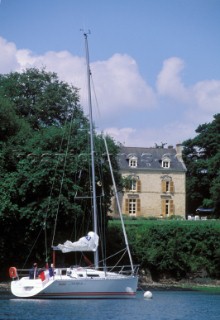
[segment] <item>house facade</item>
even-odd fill
[[[164,218],[174,216],[172,215],[185,217],[185,203],[186,193],[185,188],[186,172],[186,168],[182,159],[182,146],[178,144],[175,149],[171,146],[164,148],[164,146],[152,148],[126,147],[122,146],[118,155],[119,164],[124,183],[124,192],[119,195],[119,199],[123,214],[135,217],[148,217]],[[118,212],[115,199],[112,200],[112,214],[117,216]]]

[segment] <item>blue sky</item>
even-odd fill
[[[173,145],[195,136],[195,131],[199,124],[213,121],[213,115],[220,112],[220,63],[219,59],[220,47],[220,0],[90,0],[0,0],[0,73],[8,73],[12,71],[21,71],[29,67],[45,68],[49,71],[55,71],[60,78],[80,88],[81,102],[87,114],[84,41],[80,28],[92,30],[89,39],[90,57],[94,86],[98,103],[94,102],[94,114],[97,130],[106,131],[116,140],[128,146],[150,147],[162,142]]]

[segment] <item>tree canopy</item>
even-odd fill
[[[86,219],[85,212],[88,216],[87,228],[91,222],[91,200],[90,169],[89,124],[79,103],[78,89],[59,80],[56,74],[36,69],[28,69],[22,73],[12,73],[0,76],[0,219],[1,239],[0,254],[1,258],[10,260],[14,250],[18,250],[21,255],[26,255],[40,229],[47,229],[49,246],[56,228],[58,236],[56,242],[81,236],[82,228],[82,221]],[[95,134],[96,153],[95,158],[97,189],[98,198],[103,200],[103,204],[99,206],[100,220],[104,218],[110,205],[111,193],[110,175],[104,154],[105,150],[104,143],[101,135]],[[117,164],[116,157],[118,148],[112,139],[107,137],[109,148],[113,158],[113,165],[117,172]],[[105,185],[105,195],[102,189]],[[60,234],[65,230],[65,236]]]
[[[220,217],[220,139],[220,114],[216,114],[213,121],[210,123],[206,123],[199,126],[196,130],[197,135],[192,139],[187,140],[183,143],[184,147],[184,159],[187,169],[187,182],[186,187],[188,212],[195,212],[196,209],[201,206],[207,208],[214,208],[216,216]]]
[[[59,80],[56,73],[47,72],[44,70],[39,70],[35,68],[31,68],[21,73],[16,72],[0,76],[0,96],[6,98],[15,106],[17,115],[21,117],[25,117],[33,129],[38,129],[44,126],[53,125],[63,125],[72,114],[72,108],[77,106],[76,110],[80,110],[78,103],[79,99],[76,88],[66,83]]]

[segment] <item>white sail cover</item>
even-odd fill
[[[92,231],[91,231],[87,234],[88,235],[81,238],[77,241],[76,242],[72,242],[68,240],[63,244],[60,244],[56,247],[59,249],[64,253],[66,253],[74,251],[91,251],[95,252],[97,250],[99,239],[98,235]]]

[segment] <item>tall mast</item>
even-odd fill
[[[91,91],[91,87],[90,80],[91,74],[89,56],[88,40],[87,33],[84,32],[85,44],[86,59],[87,69],[87,78],[88,96],[89,112],[90,132],[90,140],[91,160],[92,180],[92,196],[93,202],[92,200],[93,210],[93,230],[97,235],[97,213],[96,194],[95,173],[95,162],[94,141],[94,132],[93,123],[92,108]],[[99,259],[98,254],[98,248],[94,253],[94,262],[95,268],[98,268],[98,263]]]
[[[117,206],[118,208],[121,221],[122,228],[124,237],[125,243],[129,258],[132,271],[132,275],[134,272],[134,268],[131,254],[129,246],[128,241],[127,235],[123,218],[120,204],[118,194],[116,185],[114,175],[112,166],[110,158],[109,153],[107,142],[105,137],[103,135],[106,150],[107,156],[108,161],[111,175],[112,179],[113,187],[115,195]]]

